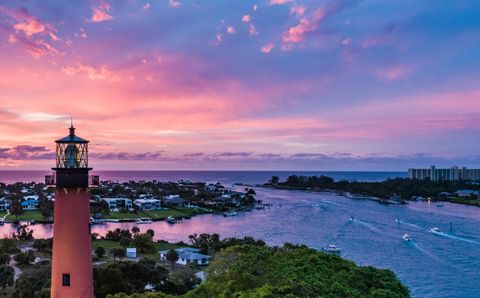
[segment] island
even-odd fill
[[[131,181],[127,182],[101,181],[98,187],[90,189],[91,199],[90,204],[92,225],[107,221],[124,222],[142,220],[154,221],[167,220],[172,223],[201,214],[210,213],[232,216],[238,211],[249,211],[262,202],[255,199],[255,191],[250,188],[245,188],[241,191],[236,191],[229,189],[217,182],[194,182],[183,180],[176,182],[162,182],[154,180],[152,181]],[[53,223],[54,194],[53,190],[42,183],[32,182],[28,183],[18,182],[11,184],[0,183],[0,224],[7,222],[30,221],[32,223]]]
[[[262,186],[291,190],[303,190],[321,192],[330,192],[356,199],[371,199],[376,200],[382,203],[401,204],[410,201],[442,201],[475,206],[480,207],[480,183],[475,181],[460,181],[462,180],[450,181],[446,180],[440,181],[432,181],[428,179],[422,179],[394,178],[385,180],[380,182],[365,182],[349,180],[344,180],[336,181],[332,178],[324,175],[318,176],[314,175],[310,176],[305,176],[291,175],[284,181],[280,181],[279,176],[272,176],[272,178]]]

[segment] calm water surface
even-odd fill
[[[280,245],[286,242],[302,243],[317,249],[332,243],[342,249],[342,256],[359,264],[391,269],[410,289],[414,297],[480,297],[480,208],[445,203],[440,209],[436,204],[418,203],[411,203],[407,205],[384,205],[373,201],[348,199],[340,196],[325,194],[257,188],[257,197],[274,205],[268,209],[242,213],[238,216],[226,218],[218,215],[204,215],[173,225],[162,222],[140,225],[140,230],[154,229],[156,238],[171,241],[185,241],[191,233],[218,233],[223,237],[248,235],[263,239],[270,245]],[[109,230],[117,227],[130,228],[134,225],[130,223],[110,223],[103,226],[94,226],[92,231],[103,235]],[[50,237],[52,232],[52,225],[33,225],[36,237]],[[7,223],[0,231],[7,235],[15,229]],[[403,241],[401,236],[406,233],[410,234],[414,241],[408,243]],[[429,228],[440,227],[440,234],[436,235],[429,233]],[[348,220],[352,216],[356,219],[352,222]],[[400,219],[400,223],[395,222],[396,217]],[[450,221],[454,227],[450,231]]]

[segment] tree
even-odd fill
[[[110,253],[113,257],[115,263],[116,259],[117,258],[124,258],[126,256],[125,249],[119,248],[112,248],[110,251]]]
[[[170,262],[171,264],[172,270],[174,269],[174,265],[177,260],[178,262],[179,256],[178,252],[174,249],[169,249],[166,255],[166,260]]]
[[[35,259],[35,255],[33,251],[34,250],[28,250],[25,252],[21,252],[14,255],[14,260],[19,264],[24,265],[28,265],[34,261]]]
[[[95,253],[98,258],[102,258],[105,254],[106,252],[104,248],[100,246],[95,249]]]
[[[12,286],[14,283],[14,277],[15,273],[13,268],[11,266],[5,265],[0,265],[0,286],[1,286],[3,290],[8,286]]]
[[[15,215],[15,220],[18,220],[18,216],[24,214],[23,206],[22,205],[20,201],[20,200],[16,199],[18,200],[13,200],[10,206],[10,214]]]
[[[116,228],[116,229],[112,231],[108,231],[105,237],[106,240],[118,241],[123,237],[130,238],[131,240],[132,236],[132,235],[129,229],[124,229]]]
[[[0,251],[6,253],[15,253],[21,251],[17,248],[17,244],[15,240],[10,238],[4,238],[0,240]]]
[[[191,290],[199,284],[200,284],[200,279],[196,276],[194,271],[190,268],[186,268],[185,270],[178,270],[171,273],[169,277],[169,281],[173,286],[171,290],[172,294],[180,295],[184,295],[186,293]]]
[[[148,234],[152,237],[150,238],[154,238],[155,233],[154,230],[150,229],[149,228],[146,232],[146,234]]]
[[[142,233],[144,234],[135,234],[132,243],[139,251],[140,252],[145,253],[149,253],[155,250],[155,246],[151,236],[146,233]]]
[[[44,219],[48,219],[52,217],[53,216],[54,208],[54,202],[44,197],[40,199],[38,208]]]
[[[277,185],[279,182],[279,177],[277,176],[272,176],[270,180],[269,179],[268,184],[273,185]]]
[[[133,234],[138,234],[140,231],[139,227],[135,226],[131,228],[131,230]]]
[[[0,256],[0,265],[4,265],[9,264],[9,263],[11,259],[11,258],[10,254],[6,253],[1,253]]]
[[[127,237],[122,237],[119,242],[119,243],[123,248],[127,248],[130,244],[132,241],[132,239]]]
[[[46,239],[35,239],[33,243],[33,248],[34,248],[38,251],[43,251],[52,250],[53,242],[53,238],[50,238]]]
[[[42,266],[38,267],[36,266],[28,270],[24,271],[17,281],[15,283],[13,297],[16,298],[39,298],[50,297],[44,295],[49,293],[50,285],[50,280],[51,270],[50,266]]]
[[[30,230],[27,225],[22,225],[18,227],[17,230],[16,235],[15,233],[14,238],[18,240],[29,241],[33,240],[33,230]]]

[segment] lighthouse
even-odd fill
[[[54,169],[54,175],[46,176],[46,184],[55,189],[54,215],[53,244],[51,284],[51,298],[84,298],[93,297],[92,254],[90,222],[90,196],[88,192],[89,187],[98,186],[98,176],[89,176],[90,169],[88,165],[88,141],[75,135],[75,129],[72,124],[69,130],[69,135],[56,141],[56,165]]]

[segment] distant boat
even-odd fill
[[[355,218],[354,217],[350,217],[349,220],[350,222],[354,222],[355,220]]]
[[[341,250],[335,245],[331,244],[326,247],[324,247],[323,246],[322,251],[333,254],[341,254]]]
[[[173,224],[177,222],[178,221],[174,218],[176,217],[170,216],[169,215],[166,219],[167,222],[171,224]]]
[[[236,216],[239,214],[235,211],[226,211],[228,212],[224,212],[223,215],[225,217],[229,217]]]
[[[401,222],[399,218],[396,218],[395,221],[396,223],[400,223]]]
[[[434,234],[438,234],[440,233],[440,229],[437,227],[433,227],[435,228],[431,228],[429,231],[429,232]]]
[[[412,240],[409,234],[404,234],[402,237],[404,241],[408,242],[412,241]]]
[[[105,220],[99,219],[95,219],[91,217],[90,220],[90,224],[92,225],[96,225],[107,224],[103,221]]]
[[[139,218],[141,219],[137,219],[135,223],[138,224],[147,224],[152,223],[152,220],[147,218]]]

